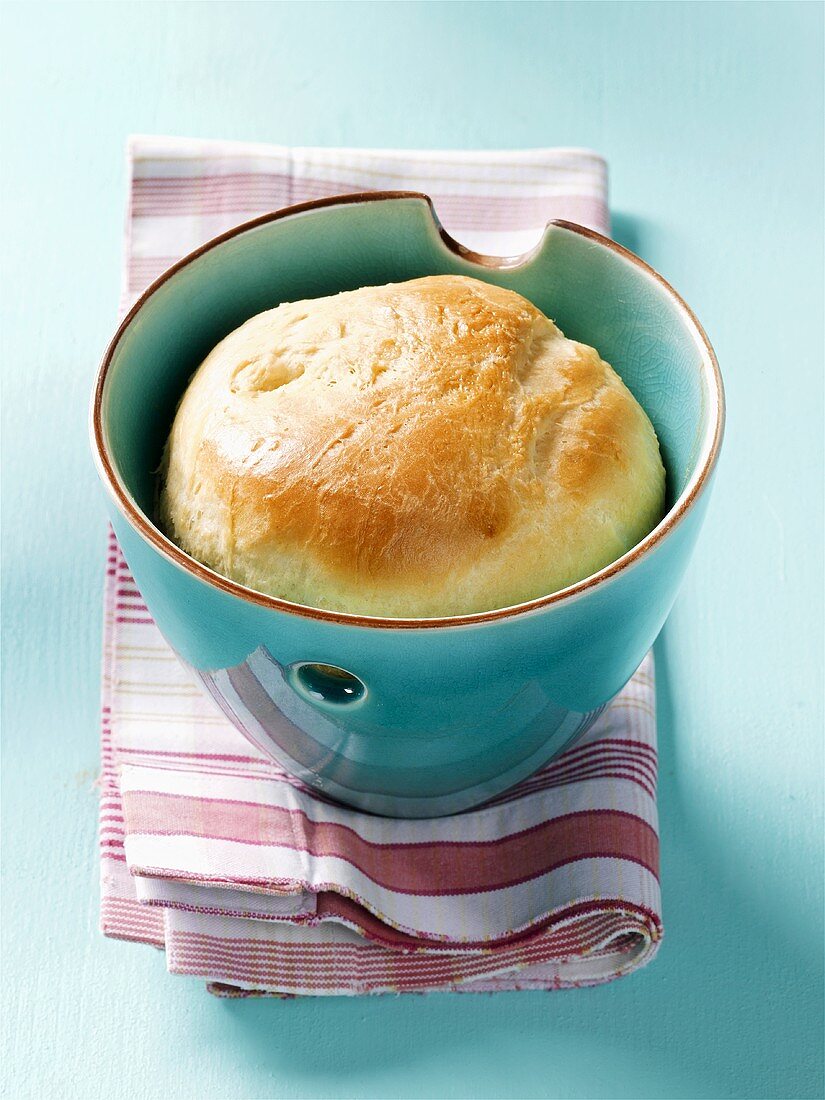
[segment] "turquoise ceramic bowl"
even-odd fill
[[[538,248],[522,258],[492,258],[470,253],[443,233],[426,196],[407,193],[353,195],[293,207],[240,226],[183,259],[151,286],[120,325],[100,368],[93,402],[93,448],[118,540],[151,613],[170,644],[237,728],[291,773],[335,799],[372,812],[397,816],[429,816],[457,812],[491,797],[530,774],[574,741],[628,680],[653,642],[671,608],[704,516],[723,429],[723,390],[713,351],[693,314],[667,283],[640,260],[608,239],[574,224],[550,223]],[[396,620],[345,615],[279,601],[230,582],[191,559],[168,540],[154,523],[154,475],[178,399],[195,367],[219,340],[249,317],[278,303],[435,273],[463,273],[519,291],[555,320],[568,336],[594,345],[617,370],[646,410],[658,433],[669,478],[669,511],[662,523],[625,557],[578,584],[528,603],[477,615],[437,620]]]

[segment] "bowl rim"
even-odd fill
[[[692,310],[664,277],[624,246],[588,227],[562,219],[549,220],[537,245],[521,255],[500,257],[481,254],[461,245],[442,226],[431,198],[423,192],[403,190],[347,193],[299,203],[247,220],[206,241],[166,269],[141,293],[119,324],[104,353],[96,377],[90,410],[90,433],[94,459],[101,481],[125,518],[150,545],[174,565],[208,585],[236,598],[269,609],[341,625],[389,629],[424,629],[465,626],[506,619],[573,600],[622,574],[653,550],[681,523],[707,484],[718,460],[725,424],[725,395],[717,357],[705,332]],[[459,258],[487,269],[511,270],[529,262],[541,250],[548,227],[555,226],[567,230],[619,255],[663,287],[692,329],[702,354],[701,370],[711,377],[710,391],[715,399],[708,415],[714,419],[710,443],[704,442],[691,477],[679,497],[652,531],[618,559],[596,572],[558,591],[523,602],[482,612],[432,618],[397,618],[341,612],[300,604],[257,591],[225,577],[185,553],[160,530],[139,507],[119,477],[109,451],[103,423],[103,398],[109,371],[120,342],[145,304],[171,277],[214,248],[253,229],[297,215],[327,207],[400,200],[424,201],[443,244]]]

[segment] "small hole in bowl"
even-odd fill
[[[337,666],[319,663],[299,663],[291,666],[291,676],[293,684],[300,693],[315,701],[338,705],[349,705],[357,702],[366,695],[366,687],[361,680],[349,672]]]

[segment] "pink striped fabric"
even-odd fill
[[[661,938],[654,684],[650,657],[582,741],[556,761],[480,809],[441,820],[391,821],[339,807],[289,777],[240,735],[188,677],[160,636],[111,533],[106,568],[100,826],[102,930],[109,936],[163,947],[170,972],[204,978],[213,994],[227,996],[545,989],[596,984],[628,972],[652,959]],[[414,189],[429,192],[448,232],[477,252],[513,255],[534,245],[548,219],[561,216],[607,232],[606,169],[602,158],[583,150],[466,153],[304,149],[138,137],[129,143],[130,193],[122,309],[169,264],[210,237],[248,218],[285,204],[358,189]]]

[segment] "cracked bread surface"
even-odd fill
[[[159,519],[163,530],[191,557],[247,587],[301,604],[349,613],[396,617],[440,617],[492,610],[552,593],[597,571],[627,552],[655,526],[663,514],[665,476],[654,428],[633,395],[593,348],[567,339],[539,309],[512,291],[462,276],[435,276],[281,305],[250,319],[218,344],[192,377],[176,412],[160,472]]]

